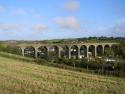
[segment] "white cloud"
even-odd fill
[[[33,16],[35,18],[40,19],[44,18],[38,13],[34,13]]]
[[[19,8],[14,10],[13,9],[12,14],[18,16],[16,15],[20,16],[25,15],[28,13],[25,9],[21,8]]]
[[[11,14],[15,16],[24,16],[29,15],[34,18],[40,19],[44,17],[40,14],[40,13],[35,11],[31,9],[28,9],[18,8],[16,9],[11,11]]]
[[[125,18],[119,20],[118,19],[112,27],[112,31],[117,32],[125,32]]]
[[[78,11],[80,7],[80,3],[78,1],[70,0],[72,1],[68,1],[64,6],[65,10],[66,10],[70,12],[74,12]]]
[[[49,31],[49,29],[47,25],[43,24],[27,25],[29,24],[22,24],[8,23],[10,24],[6,23],[0,23],[0,31],[12,31],[19,32],[20,30],[20,33],[28,30],[29,31],[34,31],[32,32],[37,31],[41,32],[45,31]]]
[[[61,17],[58,17],[54,19],[55,25],[56,23],[59,27],[67,29],[74,29],[72,30],[79,29],[80,28],[80,24],[78,20],[74,17],[70,16],[72,17],[63,17],[65,18]]]
[[[43,17],[40,13],[30,9],[28,12],[35,18],[40,19],[44,18]]]
[[[97,32],[97,36],[99,34],[102,36],[108,36],[119,37],[120,36],[125,37],[125,20],[118,20],[120,21],[115,21],[117,22],[111,25],[101,26],[91,31],[95,32],[95,35]]]
[[[44,24],[35,24],[37,25],[33,25],[31,29],[35,31],[41,31],[39,32],[47,31],[48,30],[48,26]]]
[[[113,28],[114,31],[117,32],[125,32],[125,23],[120,23],[122,24],[116,24]]]
[[[118,10],[118,14],[119,13],[124,16],[125,16],[125,6],[123,6]]]
[[[0,12],[6,11],[5,10],[5,9],[1,4],[0,6]]]
[[[17,30],[17,32],[20,28],[19,25],[15,24],[4,24],[0,23],[0,30],[4,31]]]

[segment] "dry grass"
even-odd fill
[[[26,63],[18,60],[9,59],[1,57],[0,58],[0,94],[125,94],[125,79],[112,77],[100,76],[92,74],[83,73],[66,70],[62,69],[45,66],[41,66],[39,65]]]

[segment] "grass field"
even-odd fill
[[[56,68],[46,66],[38,65],[37,65],[32,62],[30,63],[26,63],[28,62],[18,60],[10,59],[4,57],[0,57],[0,94],[125,94],[125,79],[121,78],[111,77],[95,75],[96,74],[91,74],[83,73],[72,71]]]

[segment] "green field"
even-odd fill
[[[83,73],[72,71],[56,68],[46,66],[38,65],[34,64],[33,62],[29,63],[23,61],[5,58],[6,57],[0,57],[0,94],[125,94],[125,79],[121,78],[112,77],[95,75],[96,74],[91,74]]]

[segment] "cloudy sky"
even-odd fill
[[[110,36],[117,37],[125,37],[125,0],[0,0],[0,40],[38,40],[51,39],[72,38],[84,37],[95,36],[103,36],[112,37]]]

